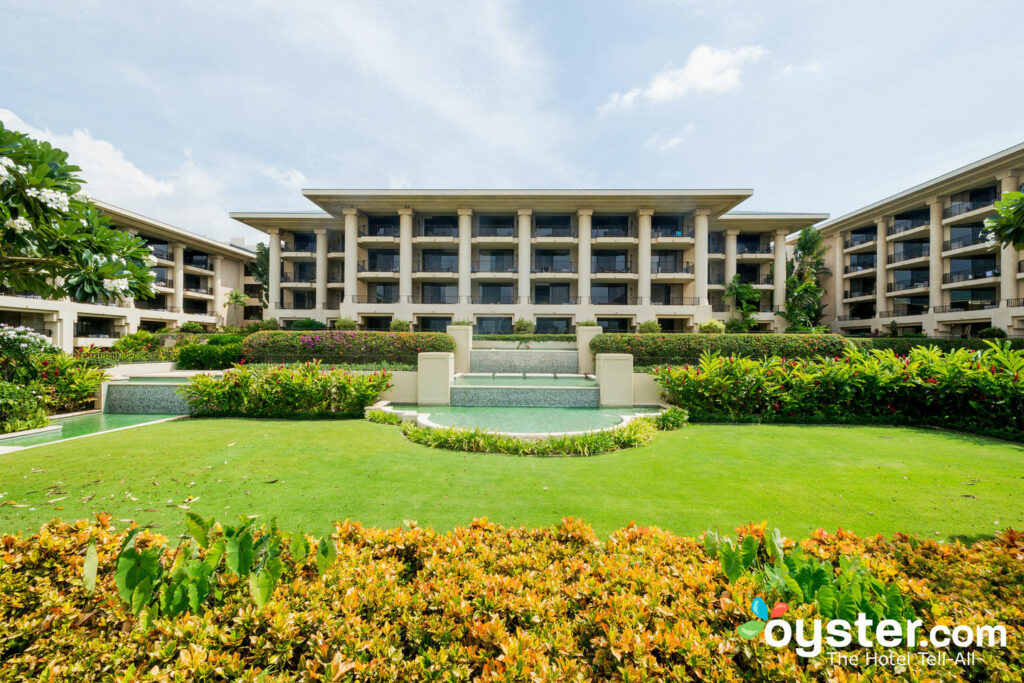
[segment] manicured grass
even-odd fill
[[[765,520],[790,536],[805,537],[819,527],[834,531],[839,525],[861,535],[902,531],[938,538],[986,536],[1006,527],[1024,528],[1024,446],[935,430],[869,427],[691,425],[676,432],[660,433],[651,446],[594,457],[545,459],[446,452],[405,442],[396,427],[357,421],[298,421],[213,419],[177,421],[14,452],[0,458],[0,531],[34,530],[51,517],[90,518],[98,511],[153,524],[166,535],[183,528],[185,496],[198,497],[190,508],[202,515],[233,520],[239,513],[275,517],[286,528],[322,534],[334,520],[352,518],[371,526],[398,526],[406,519],[444,530],[482,516],[506,525],[550,526],[566,515],[579,517],[603,534],[633,521],[692,536],[712,524],[725,528]]]

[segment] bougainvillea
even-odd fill
[[[823,355],[833,356],[842,354],[851,344],[843,336],[831,334],[601,334],[592,339],[589,346],[594,353],[628,353],[633,355],[635,366],[651,366],[660,364],[696,362],[703,352],[719,352],[725,355],[735,354],[755,358],[765,358],[775,356],[791,358],[807,358]]]
[[[313,331],[309,332],[265,331],[248,335],[243,344],[243,353],[248,362],[290,362],[316,359],[336,363],[395,362],[416,365],[418,352],[452,352],[456,349],[453,337],[442,333],[406,332]]]

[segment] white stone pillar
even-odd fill
[[[775,232],[773,249],[774,261],[773,306],[778,310],[784,308],[786,300],[786,280],[787,268],[786,239],[788,234],[786,230],[782,229]]]
[[[399,244],[399,263],[400,267],[399,278],[399,304],[407,303],[411,300],[412,292],[413,251],[412,244],[413,222],[413,212],[411,208],[403,208],[398,210],[400,221]]]
[[[694,267],[695,286],[694,295],[698,300],[698,305],[708,305],[708,253],[709,223],[710,209],[700,208],[695,211],[695,234]]]
[[[943,266],[942,250],[943,246],[943,213],[945,206],[945,197],[935,197],[929,200],[930,219],[929,228],[929,306],[930,312],[934,312],[935,307],[943,305],[943,292],[942,288]]]
[[[324,315],[327,307],[327,292],[328,242],[327,227],[315,227],[316,241],[315,274],[315,289],[316,307],[320,315]]]
[[[280,307],[281,297],[280,277],[281,273],[281,242],[279,229],[271,227],[268,231],[269,237],[268,260],[268,284],[269,288],[268,297],[268,307],[272,312]]]
[[[458,304],[469,304],[471,300],[472,288],[472,282],[471,278],[472,270],[472,209],[458,209]]]
[[[519,305],[524,306],[529,304],[531,294],[530,289],[531,265],[531,245],[532,209],[519,209],[517,213],[518,219],[518,289]]]
[[[1016,248],[1012,245],[1006,245],[1000,249],[1000,299],[1008,300],[1017,299],[1017,263],[1018,253]],[[1018,191],[1020,180],[1011,172],[999,176],[1001,194]]]
[[[214,255],[212,261],[214,274],[212,279],[213,307],[214,308],[213,315],[220,317],[224,325],[228,324],[228,314],[229,312],[225,306],[225,297],[223,283],[223,256],[219,255]]]
[[[843,275],[845,267],[844,242],[842,233],[836,233],[832,243],[832,276],[831,280],[833,289],[833,316],[836,320],[833,329],[838,331],[838,318],[845,314],[844,295],[846,280]]]
[[[649,306],[651,302],[651,266],[652,258],[651,249],[653,209],[641,209],[637,211],[638,217],[638,297],[640,306]]]
[[[881,316],[882,312],[889,309],[887,294],[887,260],[888,256],[887,239],[887,232],[889,221],[888,217],[880,217],[875,220],[877,233],[876,269],[876,318]]]
[[[577,252],[578,266],[577,294],[579,303],[590,303],[591,291],[591,239],[592,209],[578,209],[578,247]]]
[[[725,230],[725,251],[724,280],[727,285],[737,273],[737,237],[740,230],[733,228]]]
[[[180,243],[174,243],[173,248],[174,265],[173,268],[173,301],[172,305],[178,313],[183,312],[184,270],[184,245]]]
[[[358,246],[358,211],[353,208],[344,208],[343,212],[344,220],[344,287],[345,301],[352,304],[357,296],[358,266],[359,251]]]

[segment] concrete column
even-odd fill
[[[599,387],[599,398],[601,406],[618,406],[629,407],[633,406],[633,356],[629,354],[611,354],[603,353],[596,355],[595,363],[596,369],[595,373]]]
[[[845,307],[843,301],[846,281],[843,275],[845,267],[845,258],[843,253],[844,247],[844,241],[841,233],[837,233],[833,238],[832,247],[832,264],[831,268],[832,272],[833,302],[833,314],[836,319],[836,323],[833,327],[834,330],[838,330],[838,317],[845,314]]]
[[[268,260],[268,284],[269,288],[268,297],[268,308],[272,310],[280,308],[281,298],[280,276],[281,274],[281,244],[280,233],[277,228],[270,228],[268,231],[269,237]]]
[[[889,221],[888,217],[880,217],[875,220],[877,233],[876,272],[876,318],[880,316],[881,312],[889,309],[887,294],[887,258],[888,254],[887,241],[887,230]]]
[[[448,325],[445,332],[454,338],[456,349],[454,353],[454,371],[457,373],[464,373],[469,372],[472,347],[472,337],[473,329],[471,325]]]
[[[318,227],[314,229],[316,235],[315,286],[316,308],[320,311],[324,311],[327,306],[327,278],[328,256],[328,236],[326,227]]]
[[[399,262],[400,266],[399,281],[399,291],[400,303],[407,303],[411,300],[412,290],[413,250],[412,244],[413,222],[413,210],[409,208],[398,209],[400,220],[399,245]]]
[[[344,286],[345,302],[353,303],[358,291],[357,283],[358,275],[358,211],[353,208],[344,208],[343,212],[344,218]]]
[[[651,238],[653,209],[639,209],[638,214],[638,296],[640,305],[649,305],[651,300]]]
[[[519,304],[525,306],[529,304],[531,294],[530,289],[531,263],[531,247],[532,209],[519,209],[517,213],[518,217],[518,290]]]
[[[595,370],[594,359],[594,355],[590,347],[590,343],[592,339],[603,332],[602,328],[593,324],[592,326],[577,326],[577,344],[579,372],[583,374],[593,374]]]
[[[215,255],[212,260],[214,274],[212,279],[213,307],[214,308],[213,315],[221,317],[224,323],[227,324],[229,311],[224,307],[225,297],[223,282],[223,256]]]
[[[450,391],[454,376],[455,353],[447,352],[421,352],[418,356],[417,381],[417,404],[422,405],[448,405],[450,401]]]
[[[725,259],[724,272],[725,282],[728,284],[737,273],[737,237],[740,230],[732,228],[725,231]]]
[[[471,302],[472,286],[471,276],[472,270],[472,209],[458,209],[458,295],[460,304],[467,304]],[[465,370],[459,370],[463,373],[469,369]]]
[[[174,265],[173,270],[173,300],[172,305],[179,314],[183,310],[184,256],[184,245],[176,242],[173,246]]]
[[[1000,250],[1000,299],[1009,300],[1017,298],[1017,249],[1012,245],[1005,245]],[[1017,176],[1010,173],[999,176],[1001,194],[1018,191],[1020,181]]]
[[[694,267],[695,284],[694,295],[698,300],[698,305],[704,305],[708,303],[708,246],[710,209],[700,208],[695,211],[695,234]]]
[[[943,244],[943,211],[945,207],[945,197],[935,197],[929,200],[930,219],[929,240],[929,309],[932,313],[936,307],[943,305],[943,292],[942,288],[943,266],[942,250]]]
[[[773,305],[777,308],[781,308],[785,306],[786,298],[786,280],[787,268],[786,239],[788,234],[786,230],[777,230],[774,235],[774,268]]]
[[[593,209],[578,209],[578,236],[579,240],[577,252],[578,264],[578,278],[577,282],[578,292],[578,301],[581,303],[585,302],[589,305],[591,294],[591,228]]]

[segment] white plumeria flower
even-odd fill
[[[9,158],[5,156],[0,156],[0,167],[7,168],[16,168],[15,162]]]
[[[9,172],[5,166],[0,165],[0,183],[5,182],[10,176]]]
[[[4,227],[8,229],[12,229],[16,232],[20,233],[29,231],[32,227],[31,223],[23,217],[9,219],[4,223]]]

